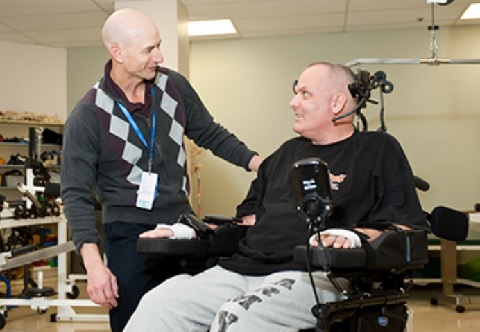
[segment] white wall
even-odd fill
[[[67,68],[66,49],[14,43],[0,41],[0,111],[30,112],[58,116],[61,120],[65,120],[67,113]]]
[[[83,48],[72,48],[67,50],[67,69],[68,75],[67,84],[68,88],[67,93],[67,108],[69,114],[75,105],[94,84],[103,76],[104,66],[109,56],[109,55],[105,47],[87,47]]]
[[[295,135],[291,129],[293,118],[288,103],[292,95],[292,82],[307,64],[321,60],[345,63],[358,58],[430,58],[430,33],[423,29],[318,35],[312,35],[234,40],[193,42],[191,49],[191,81],[216,119],[265,156],[271,153],[285,140]],[[431,190],[419,194],[425,210],[430,210],[437,205],[445,205],[464,210],[471,210],[475,202],[480,202],[480,155],[478,146],[480,135],[480,65],[446,65],[438,66],[414,65],[372,65],[363,67],[373,72],[383,69],[395,87],[394,93],[385,96],[387,130],[401,141],[415,174],[430,182]],[[236,205],[243,197],[253,176],[216,159],[208,151],[200,154],[202,195],[202,213],[232,214]],[[460,29],[442,29],[437,32],[440,58],[480,58],[480,27],[468,27]],[[370,120],[370,130],[378,129],[378,108],[371,106],[364,112]],[[378,97],[375,91],[372,96]]]

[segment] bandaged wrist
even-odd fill
[[[186,225],[181,223],[176,223],[172,225],[164,224],[157,224],[156,229],[162,228],[169,229],[171,230],[173,234],[174,235],[169,238],[176,239],[192,239],[193,237],[193,229]]]
[[[349,240],[350,242],[350,248],[360,248],[361,246],[361,241],[359,236],[354,232],[349,230],[343,229],[328,229],[321,232],[320,231],[320,235],[328,235],[341,236]],[[311,245],[313,241],[315,238],[316,240],[316,235],[314,235],[309,239]]]

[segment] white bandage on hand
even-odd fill
[[[194,230],[190,227],[184,224],[180,223],[176,223],[172,225],[166,224],[157,224],[156,229],[162,228],[166,229],[170,229],[173,233],[173,236],[169,237],[172,239],[192,239]]]
[[[350,242],[350,248],[360,248],[361,246],[361,241],[359,236],[354,232],[349,230],[343,229],[337,229],[333,228],[335,229],[328,229],[321,232],[320,231],[320,235],[328,235],[341,236],[349,240]],[[310,237],[309,242],[312,245],[313,241],[318,239],[316,234],[315,234]]]

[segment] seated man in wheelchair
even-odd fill
[[[237,208],[237,215],[251,226],[231,257],[219,260],[218,264],[194,276],[182,275],[171,278],[145,295],[125,328],[124,332],[173,331],[295,331],[316,327],[316,320],[311,311],[317,300],[312,289],[312,280],[319,301],[323,303],[341,300],[343,295],[323,271],[314,271],[310,276],[305,267],[294,259],[295,248],[308,242],[312,234],[308,224],[299,212],[290,176],[292,164],[307,158],[321,158],[328,166],[333,208],[320,238],[313,236],[312,242],[321,241],[324,247],[341,248],[353,248],[359,246],[361,241],[373,241],[388,228],[430,230],[419,202],[410,165],[399,143],[389,134],[382,132],[359,132],[354,127],[352,110],[357,106],[358,99],[351,87],[355,77],[351,69],[343,65],[321,62],[308,65],[294,85],[294,96],[290,103],[295,118],[293,129],[299,136],[286,142],[263,162],[246,198]],[[161,226],[142,235],[146,237],[186,238],[195,237],[195,232],[182,224],[171,227]],[[331,228],[342,229],[342,232],[329,232]]]

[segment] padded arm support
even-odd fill
[[[179,239],[157,238],[139,238],[137,242],[137,252],[144,253],[159,254],[173,256],[205,256],[208,246],[208,242],[206,241],[192,239]]]
[[[197,239],[178,239],[156,238],[139,238],[137,241],[137,252],[173,256],[213,257],[214,256],[220,257],[231,256],[235,251],[239,242],[245,235],[248,226],[243,226],[232,224],[225,224],[215,229],[211,235],[207,238]]]
[[[376,239],[370,243],[366,242],[362,243],[362,248],[354,249],[339,249],[318,247],[316,248],[311,248],[311,265],[316,268],[322,270],[337,269],[341,270],[360,269],[372,270],[393,269],[399,270],[418,267],[422,266],[428,262],[428,245],[426,233],[424,231],[410,230],[406,231],[400,230],[390,230],[384,232]],[[295,250],[295,261],[306,266],[307,252],[307,246],[298,246]]]

